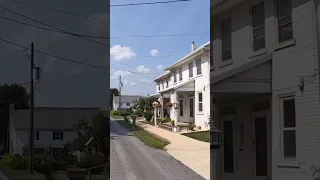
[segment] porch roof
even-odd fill
[[[164,90],[160,92],[161,94],[164,93],[171,91],[194,91],[195,89],[195,80],[193,79],[188,81],[187,81],[177,85]]]
[[[242,92],[249,93],[270,93],[272,88],[271,87],[272,81],[271,66],[272,52],[256,59],[227,71],[218,74],[214,73],[211,73],[211,77],[210,81],[211,85],[211,92],[233,92],[231,93],[239,92],[244,93]]]

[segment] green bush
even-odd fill
[[[8,167],[12,169],[19,170],[25,170],[27,167],[27,160],[23,157],[18,154],[12,155],[6,154],[8,155],[4,155],[2,159],[0,161],[0,166],[4,167]]]
[[[87,168],[96,166],[104,164],[104,159],[105,159],[103,155],[104,154],[97,154],[95,155],[86,155],[85,157],[81,158],[80,162],[78,163],[78,167],[83,168]],[[97,174],[101,172],[102,170],[103,172],[104,167],[100,167],[102,168],[96,168],[91,171],[93,174]]]
[[[115,110],[111,110],[110,114],[111,112],[111,115],[118,116],[120,115],[119,111]]]
[[[144,113],[142,110],[137,110],[135,113],[135,115],[139,116],[137,117],[142,117]]]
[[[148,111],[144,113],[144,116],[147,121],[150,122],[152,118],[152,112],[150,111]]]

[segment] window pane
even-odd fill
[[[233,165],[233,130],[232,121],[224,121],[223,126],[224,144],[223,148],[224,146],[224,172],[231,173],[233,173],[234,168]]]
[[[265,26],[259,26],[261,27],[254,28],[253,31],[253,36],[262,35],[266,34],[265,33]]]
[[[193,77],[193,64],[191,63],[188,64],[189,72],[189,77]]]
[[[282,26],[286,25],[290,23],[292,23],[292,16],[290,15],[288,15],[281,18],[278,18],[278,26]]]
[[[222,53],[222,60],[225,61],[223,60],[227,60],[231,59],[231,50],[229,50]]]
[[[278,17],[281,17],[292,13],[292,9],[291,0],[277,0],[277,5]]]
[[[231,20],[230,18],[222,22],[221,26],[222,40],[232,39],[231,38]]]
[[[284,149],[284,156],[285,158],[289,158],[296,157],[296,139],[295,130],[284,130],[283,133]]]
[[[291,23],[284,26],[280,27],[279,28],[278,30],[279,42],[282,42],[293,38],[292,25]]]
[[[197,94],[199,95],[198,99],[199,97],[199,102],[202,102],[202,93]]]
[[[264,25],[265,21],[265,14],[264,7],[264,3],[262,3],[252,8],[252,21],[253,27],[261,26]]]
[[[182,68],[179,68],[179,79],[181,82],[182,78]]]
[[[223,53],[225,51],[227,51],[231,49],[231,41],[229,40],[227,41],[223,41],[222,44],[222,49]]]
[[[180,102],[180,116],[183,116],[183,100],[180,100],[179,104]]]
[[[203,104],[201,103],[199,103],[199,110],[198,108],[199,112],[201,112],[203,111]]]
[[[265,37],[263,33],[262,35],[256,36],[253,37],[253,47],[254,51],[257,50],[264,48],[265,48]]]
[[[289,99],[291,100],[284,100],[283,103],[283,119],[284,127],[286,128],[291,127],[295,127],[296,125],[295,126],[296,121],[295,116],[295,100],[293,99]]]

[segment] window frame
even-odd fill
[[[275,0],[276,9],[275,14],[276,12],[276,16],[277,24],[276,22],[277,35],[277,39],[276,37],[277,43],[282,43],[288,41],[293,40],[293,28],[292,11],[292,0],[288,0],[290,3],[290,14],[283,15],[282,17],[279,17],[279,9],[280,11],[279,6],[279,0]],[[288,25],[290,25],[291,23],[291,38],[287,39],[284,39],[280,41],[280,29]],[[290,17],[290,21],[287,22],[280,25],[279,26],[279,21],[283,20],[284,19],[288,17]]]
[[[225,19],[221,22],[221,29],[220,27],[221,33],[221,44],[222,42],[221,46],[222,58],[222,62],[228,61],[232,59],[232,20],[230,16],[229,18]],[[224,36],[224,33],[223,32],[227,31],[224,29],[224,25],[227,21],[229,24],[230,32],[226,33],[229,35]],[[226,52],[227,52],[230,51],[230,58],[224,58],[225,51]],[[227,44],[230,43],[230,48],[225,49],[224,46],[224,44]]]
[[[197,93],[198,98],[197,96],[198,109],[197,107],[198,114],[199,113],[203,113],[203,93],[204,92],[200,91],[198,92]],[[201,95],[201,102],[200,99],[200,93]],[[201,112],[200,109],[200,103],[201,105]]]
[[[281,122],[280,128],[280,132],[281,152],[281,156],[283,160],[296,160],[297,158],[297,135],[296,137],[297,129],[297,114],[296,110],[297,105],[295,95],[291,95],[282,97],[279,98],[280,114],[280,124]],[[295,110],[295,127],[284,127],[284,106],[283,108],[284,103],[283,102],[287,100],[294,100]],[[286,157],[285,155],[284,132],[285,131],[290,131],[293,130],[295,131],[295,147],[296,145],[295,153],[295,157]]]
[[[130,103],[126,103],[126,106],[130,106]]]
[[[166,88],[170,87],[169,86],[169,78],[166,78]]]
[[[251,35],[252,41],[252,48],[254,52],[257,51],[261,50],[266,48],[266,38],[265,21],[265,3],[263,2],[260,3],[252,7],[251,8],[251,23],[252,31],[251,29],[252,37]],[[258,6],[263,6],[263,25],[255,26],[254,19],[254,17],[256,17],[253,13],[255,8],[260,7]],[[259,48],[254,48],[256,47],[255,44],[256,37],[262,36],[260,35],[263,35],[263,40],[264,42],[263,47]],[[257,33],[254,32],[260,29],[263,29],[263,32]]]
[[[53,131],[53,140],[63,140],[63,131]],[[59,137],[58,135],[59,138],[57,138],[57,133],[59,133]]]
[[[177,83],[177,70],[175,69],[173,74],[174,78],[174,83]]]
[[[178,70],[179,74],[179,81],[182,81],[183,79],[182,72],[182,68],[181,66]]]
[[[193,62],[189,62],[191,63],[188,63],[189,77],[190,78],[194,77],[193,76],[193,65],[194,67]]]
[[[196,66],[197,72],[196,73],[197,75],[201,75],[202,73],[201,63],[201,59],[202,58],[196,60]],[[199,62],[199,63],[198,64],[198,62]],[[199,65],[199,66],[198,67],[198,65]]]

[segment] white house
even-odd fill
[[[141,96],[135,95],[121,95],[121,108],[128,109],[132,107],[133,107],[134,104],[136,100],[140,100],[138,99],[142,97]],[[119,109],[119,96],[114,96],[113,101],[113,109],[115,110]]]
[[[192,51],[184,57],[169,67],[165,69],[165,72],[155,80],[156,84],[156,90],[159,95],[159,101],[162,106],[160,112],[160,117],[168,117],[175,122],[175,125],[194,124],[203,128],[209,128],[208,124],[209,120],[210,110],[210,71],[209,67],[210,51],[210,42],[208,42],[197,48],[193,42],[192,47]],[[177,106],[168,107],[165,105],[169,102]]]
[[[215,0],[211,5],[211,40],[212,56],[210,77],[211,81],[212,119],[216,127],[222,130],[222,145],[220,149],[215,149],[212,153],[215,164],[211,166],[215,180],[312,180],[312,166],[320,167],[320,121],[319,50],[320,45],[319,24],[319,0]]]
[[[78,122],[77,119],[86,119],[89,125],[93,124],[92,123],[92,118],[100,112],[100,108],[70,108],[48,107],[34,107],[34,145],[35,149],[34,151],[35,155],[44,153],[44,150],[52,146],[53,154],[56,158],[60,155],[64,144],[68,142],[72,142],[77,136],[77,131],[72,127]],[[15,154],[23,154],[23,147],[28,145],[30,114],[30,109],[23,110],[11,111],[10,120],[10,146],[10,153]]]

